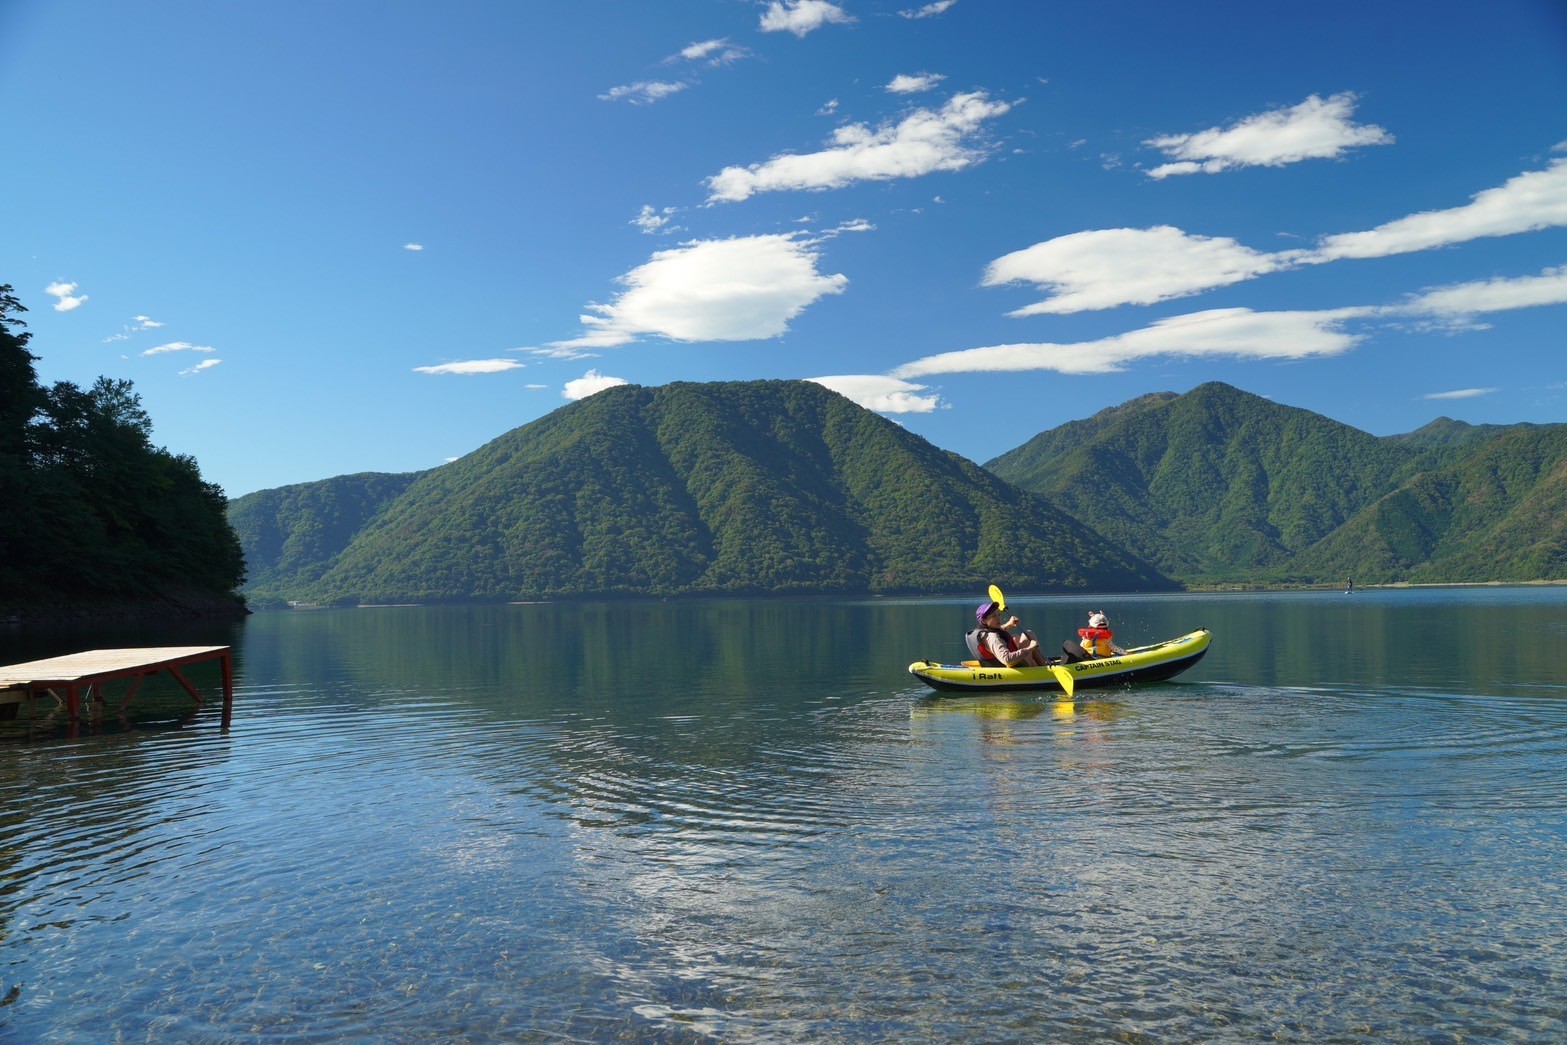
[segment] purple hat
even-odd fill
[[[992,602],[987,602],[977,607],[975,614],[976,622],[983,623],[983,619],[998,608],[996,603]]]

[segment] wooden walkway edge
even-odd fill
[[[223,697],[222,728],[228,729],[232,717],[233,681],[231,646],[202,646],[198,647],[158,647],[96,650],[0,667],[0,690],[21,690],[29,699],[43,693],[49,693],[63,700],[72,726],[79,724],[81,697],[91,695],[101,702],[106,700],[105,684],[129,678],[130,686],[119,706],[123,714],[144,678],[166,670],[200,707],[204,702],[199,692],[180,670],[189,665],[215,660],[219,662]]]

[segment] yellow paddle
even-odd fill
[[[1074,693],[1074,682],[1071,672],[1059,664],[1049,665],[1053,675],[1061,686],[1067,699],[1072,700]],[[998,585],[991,584],[988,589],[988,593],[991,600],[997,607],[998,611],[1005,611],[1006,605],[1004,594]]]

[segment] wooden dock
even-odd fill
[[[187,666],[214,660],[220,665],[223,699],[222,728],[229,728],[232,713],[233,681],[231,646],[202,646],[198,647],[161,647],[94,650],[24,663],[0,666],[0,691],[14,690],[29,699],[47,693],[63,701],[73,728],[80,720],[81,698],[90,696],[100,702],[106,702],[106,685],[112,682],[130,679],[129,687],[119,705],[122,714],[145,678],[165,670],[201,707],[204,703],[199,690],[189,682],[181,670]]]

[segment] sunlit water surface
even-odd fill
[[[171,632],[0,633],[5,662],[109,645],[233,644],[238,691],[230,730],[171,683],[143,687],[128,711],[72,734],[51,702],[0,726],[0,1038],[33,1041],[515,1040],[519,1038],[789,1040],[933,1039],[1162,1041],[1201,1038],[1562,1040],[1567,1020],[1567,589],[1477,588],[1295,594],[1013,599],[1024,621],[1054,641],[1104,607],[1126,645],[1212,627],[1209,657],[1178,681],[1065,703],[1032,699],[933,699],[904,669],[915,658],[957,659],[973,606],[952,600],[782,601],[379,609],[258,614],[240,625]],[[216,672],[196,667],[191,680],[211,689]]]

